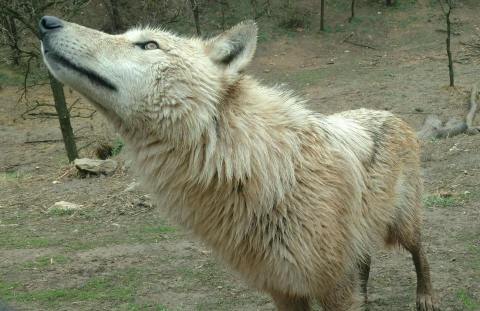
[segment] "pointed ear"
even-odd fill
[[[256,49],[257,37],[257,27],[254,21],[246,21],[241,23],[240,23],[216,37],[215,37],[206,42],[206,51],[211,60],[218,65],[223,67],[232,73],[241,73],[251,60]]]

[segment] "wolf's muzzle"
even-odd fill
[[[44,38],[44,36],[53,31],[63,28],[63,24],[62,20],[52,16],[46,16],[42,17],[39,23],[39,32],[42,39]]]
[[[68,49],[62,48],[55,44],[55,41],[65,41],[62,37],[62,29],[66,29],[67,24],[57,17],[51,16],[45,16],[40,19],[38,27],[42,43],[44,57],[47,63],[54,63],[77,73],[87,78],[91,82],[112,91],[118,91],[117,87],[108,79],[104,77],[92,69],[78,61],[78,55],[72,57],[71,53],[68,53]],[[63,34],[64,37],[67,34]]]

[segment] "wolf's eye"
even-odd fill
[[[159,45],[154,41],[149,41],[144,43],[138,44],[142,49],[146,50],[150,50],[159,49]]]

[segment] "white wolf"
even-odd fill
[[[213,39],[183,38],[158,29],[134,29],[119,35],[111,35],[46,16],[40,22],[44,60],[55,77],[82,93],[110,120],[132,147],[137,168],[159,206],[166,208],[181,223],[202,239],[223,259],[255,287],[270,294],[279,310],[310,310],[310,299],[316,298],[326,311],[360,310],[363,304],[359,291],[366,293],[371,249],[380,244],[399,244],[411,252],[417,272],[417,309],[424,311],[438,310],[434,302],[428,264],[421,245],[421,182],[419,174],[418,144],[414,134],[406,124],[389,113],[362,109],[324,117],[305,108],[301,99],[277,88],[265,87],[243,72],[255,52],[257,29],[253,22],[243,22]]]

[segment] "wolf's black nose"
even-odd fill
[[[39,23],[39,29],[42,36],[48,32],[63,27],[63,23],[62,20],[52,16],[46,16],[42,17]]]

